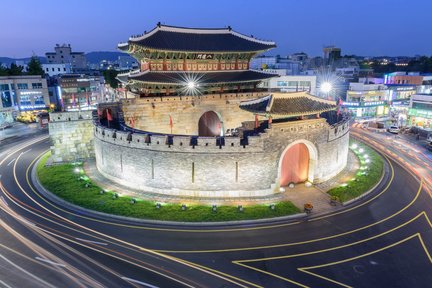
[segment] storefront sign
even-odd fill
[[[412,116],[428,118],[432,118],[432,110],[420,110],[411,108],[408,112],[408,115]]]

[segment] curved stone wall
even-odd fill
[[[279,190],[278,184],[280,175],[279,164],[284,152],[292,142],[305,142],[315,158],[310,162],[311,167],[309,180],[318,183],[333,177],[345,167],[348,153],[349,129],[348,123],[331,128],[323,118],[293,122],[272,124],[271,128],[259,136],[248,137],[248,145],[241,145],[238,137],[225,137],[225,145],[219,146],[216,137],[199,137],[195,146],[191,144],[191,136],[175,136],[171,139],[166,135],[150,135],[124,132],[95,126],[94,137],[96,161],[99,171],[108,178],[129,187],[151,192],[174,195],[202,197],[251,197],[269,195]]]

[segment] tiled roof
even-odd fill
[[[149,83],[161,83],[183,85],[190,81],[194,81],[201,85],[223,83],[236,83],[260,81],[261,80],[278,76],[276,75],[250,70],[244,71],[237,71],[215,72],[165,72],[167,71],[162,72],[150,71],[142,73],[131,74],[128,79],[133,81],[137,81]]]
[[[297,92],[293,93],[274,93],[269,96],[255,100],[242,102],[240,106],[243,110],[258,114],[266,114],[271,115],[274,117],[295,117],[305,115],[311,115],[333,110],[337,108],[336,102],[323,99],[313,96],[304,92]]]
[[[151,31],[142,35],[135,37],[130,37],[128,42],[119,44],[118,48],[122,50],[127,50],[130,44],[135,44],[150,49],[170,51],[210,52],[233,52],[264,51],[276,47],[274,42],[260,40],[252,37],[244,35],[234,31],[230,28],[214,29],[200,29],[176,27],[157,24],[159,25]]]

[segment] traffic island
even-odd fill
[[[358,158],[360,165],[359,169],[353,178],[346,182],[341,184],[338,186],[331,189],[326,192],[330,195],[332,203],[339,202],[344,203],[362,196],[369,191],[370,191],[379,183],[383,177],[384,167],[384,162],[382,157],[373,149],[359,141],[351,140],[350,143],[350,148],[352,151]]]
[[[85,174],[81,162],[46,166],[46,164],[50,156],[50,151],[38,161],[37,168],[37,176],[41,185],[49,191],[64,200],[72,204],[96,211],[115,215],[142,219],[185,222],[209,222],[251,220],[287,216],[297,214],[301,212],[298,208],[289,201],[284,201],[270,204],[241,205],[243,204],[231,205],[202,205],[183,203],[162,203],[134,197],[120,195],[114,191],[107,191],[98,186],[89,179]]]

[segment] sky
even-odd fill
[[[71,43],[73,51],[81,52],[102,51],[116,51],[117,43],[127,41],[128,37],[153,29],[159,21],[163,24],[176,26],[217,28],[231,26],[235,31],[261,39],[275,41],[278,47],[265,54],[272,55],[287,55],[297,52],[305,52],[312,56],[321,56],[323,46],[332,45],[342,48],[342,54],[351,54],[367,56],[432,55],[432,1],[428,0],[230,0],[71,0],[1,0],[0,4],[2,23],[0,27],[0,56],[17,58],[30,56],[34,54],[42,56],[47,52],[54,50],[55,44]]]

